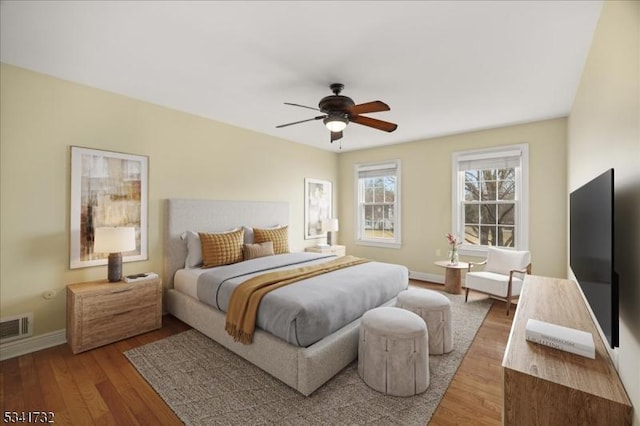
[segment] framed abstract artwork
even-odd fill
[[[310,178],[305,178],[305,239],[325,238],[327,233],[322,230],[322,220],[332,217],[332,183],[328,181]]]
[[[71,146],[70,234],[70,269],[107,264],[108,253],[94,253],[94,243],[95,229],[101,227],[131,227],[135,229],[136,249],[122,253],[123,263],[148,259],[147,223],[148,215],[148,176],[149,158],[145,156]]]

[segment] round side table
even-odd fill
[[[446,268],[445,281],[445,286],[444,290],[449,293],[456,294],[462,293],[461,276],[461,270],[468,270],[468,262],[459,262],[456,264],[450,264],[449,261],[444,260],[442,261],[437,261],[433,262],[438,266]]]

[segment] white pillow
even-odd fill
[[[189,269],[201,267],[203,263],[201,244],[200,239],[198,233],[191,231],[185,231],[181,236],[182,240],[186,241],[187,251],[187,255],[185,259],[185,268]]]
[[[254,242],[254,237],[253,228],[249,227],[243,226],[244,232],[244,244],[253,244]]]

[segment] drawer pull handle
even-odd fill
[[[130,288],[126,288],[118,290],[115,290],[110,293],[113,294],[121,293],[133,290],[133,289],[131,286]]]

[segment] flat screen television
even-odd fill
[[[586,299],[611,348],[619,346],[618,289],[618,278],[614,268],[614,170],[610,169],[570,194],[570,265]]]

